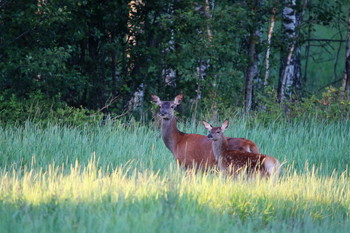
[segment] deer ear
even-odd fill
[[[207,130],[210,131],[212,128],[212,126],[207,122],[203,120],[202,122]]]
[[[183,94],[180,94],[176,96],[174,100],[174,104],[179,105],[181,102],[183,98]]]
[[[157,104],[160,105],[161,103],[161,102],[160,98],[156,95],[152,94],[151,97],[152,95],[152,101]]]
[[[222,125],[221,128],[222,132],[223,132],[227,129],[229,124],[228,120],[225,120]]]

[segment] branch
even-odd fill
[[[35,26],[22,33],[15,38],[9,41],[4,43],[5,44],[0,44],[0,49],[1,49],[11,44],[22,37],[33,31],[37,29],[37,25],[39,25],[43,22],[49,18],[49,16],[45,16],[37,22]],[[1,0],[0,0],[0,4],[1,2]],[[7,2],[3,3],[6,4],[6,3]],[[1,9],[1,5],[0,7]]]
[[[5,44],[0,45],[0,49],[1,49],[9,45],[25,35],[29,33],[34,30],[35,30],[36,27],[33,28],[28,30],[24,32],[12,40],[4,43]]]
[[[342,43],[346,42],[346,40],[332,39],[308,39],[304,41],[309,41],[324,42],[337,42]]]
[[[112,97],[108,98],[105,104],[105,106],[104,106],[98,110],[97,111],[97,112],[101,112],[105,109],[109,108],[109,106],[113,104],[120,96],[121,95],[119,95]],[[132,108],[132,107],[129,106],[127,109],[125,109],[123,113],[119,115],[112,118],[112,120],[115,120],[125,116],[131,112]]]
[[[131,112],[132,108],[130,108],[130,107],[121,114],[117,116],[113,117],[113,120],[115,120],[125,116]]]
[[[105,109],[106,109],[117,100],[120,96],[121,95],[116,95],[118,96],[108,98],[105,104],[105,106],[104,106],[97,111],[97,112],[101,112]]]
[[[318,92],[327,87],[337,83],[343,80],[341,79],[343,78],[336,80],[323,86],[318,89]]]

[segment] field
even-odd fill
[[[216,171],[205,173],[187,173],[175,163],[171,153],[166,149],[160,136],[160,130],[152,126],[145,126],[136,122],[107,124],[102,126],[82,127],[66,127],[54,125],[39,126],[30,122],[18,127],[2,127],[0,133],[0,232],[163,232],[333,232],[348,232],[350,228],[350,180],[348,166],[350,162],[350,149],[349,136],[350,122],[332,123],[309,122],[303,123],[274,123],[267,125],[247,123],[244,119],[231,119],[231,124],[226,134],[232,136],[249,138],[259,145],[263,153],[273,155],[284,163],[283,175],[276,181],[271,180],[247,179],[243,176],[236,179],[229,178]],[[180,129],[187,132],[207,133],[201,125],[181,124]]]

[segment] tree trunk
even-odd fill
[[[270,20],[270,25],[268,33],[267,43],[267,47],[265,59],[265,71],[264,84],[264,88],[267,87],[268,83],[269,76],[270,72],[270,56],[271,44],[271,40],[274,29],[275,23],[275,18],[276,10],[274,7],[272,10],[272,14]]]
[[[211,10],[213,10],[215,4],[215,0],[205,0],[204,6],[200,5],[199,5],[194,9],[205,15],[206,19],[207,18],[206,25],[207,33],[206,31],[208,43],[211,44],[211,43],[213,39],[213,35],[210,23],[210,19],[212,18]],[[205,80],[207,73],[208,68],[209,70],[210,64],[210,59],[201,59],[201,57],[198,61],[198,65],[196,69],[197,74],[199,80]],[[194,114],[193,116],[195,124],[197,124],[197,112],[199,101],[201,98],[201,88],[200,81],[197,82],[196,96],[195,101]]]
[[[203,8],[199,8],[199,11],[206,16],[207,20],[208,19],[206,23],[207,29],[207,40],[211,43],[213,39],[213,36],[210,23],[210,20],[212,17],[210,10],[211,12],[213,5],[214,7],[214,1],[216,0],[205,0],[205,4]],[[197,68],[197,73],[200,80],[204,80],[206,76],[206,71],[209,69],[210,65],[210,59],[199,59],[199,65]]]
[[[162,70],[162,76],[164,80],[166,85],[174,87],[176,86],[176,72],[172,65],[170,64],[165,64],[163,69]],[[174,51],[175,49],[175,34],[174,29],[171,28],[170,31],[170,39],[168,42],[168,47],[164,49],[163,53],[166,54]],[[167,13],[172,16],[174,13],[174,5],[173,0],[171,0],[170,2],[169,0],[168,6]],[[171,23],[173,24],[172,20]]]
[[[111,65],[112,75],[111,86],[111,94],[113,97],[117,95],[117,81],[118,77],[117,72],[117,58],[116,51],[114,50],[112,50],[111,55]],[[115,34],[113,31],[111,34],[111,43],[113,43],[115,39]]]
[[[260,44],[261,38],[261,34],[260,25],[262,25],[261,18],[256,18],[252,20],[254,21],[255,25],[251,30],[248,40],[248,51],[249,63],[245,75],[245,83],[244,106],[244,110],[247,115],[250,112],[254,103],[254,91],[262,88],[262,81],[259,73],[260,53],[257,48],[257,45]],[[261,8],[263,0],[255,0],[251,8],[256,11]]]
[[[257,41],[255,33],[254,33],[250,36],[249,43],[249,51],[248,49],[249,63],[248,68],[246,73],[245,90],[245,94],[244,105],[245,113],[249,113],[252,107],[253,101],[253,85],[254,79],[256,79],[259,73],[258,70],[258,58],[256,50],[256,47]]]
[[[345,66],[345,67],[343,79],[342,86],[344,91],[347,95],[348,99],[350,99],[350,9],[349,7],[348,16],[348,32],[346,46]]]
[[[278,92],[278,99],[280,103],[291,100],[293,92],[300,88],[301,84],[301,69],[300,48],[297,43],[297,34],[296,30],[300,20],[299,16],[296,10],[296,0],[285,0],[286,5],[283,10],[282,20],[283,20],[282,26],[285,34],[287,47],[287,52],[283,52],[283,47],[281,54],[281,64],[279,85]]]

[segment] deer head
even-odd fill
[[[205,127],[209,132],[208,138],[214,141],[216,141],[220,139],[223,135],[224,132],[227,128],[229,124],[228,120],[225,120],[222,125],[221,127],[214,127],[207,122],[203,120],[204,121],[202,121]]]
[[[163,120],[167,120],[171,119],[174,115],[174,111],[175,107],[181,103],[183,96],[182,94],[177,95],[173,101],[161,101],[159,97],[158,96],[153,94],[152,97],[153,102],[157,104],[160,108],[159,115]]]

